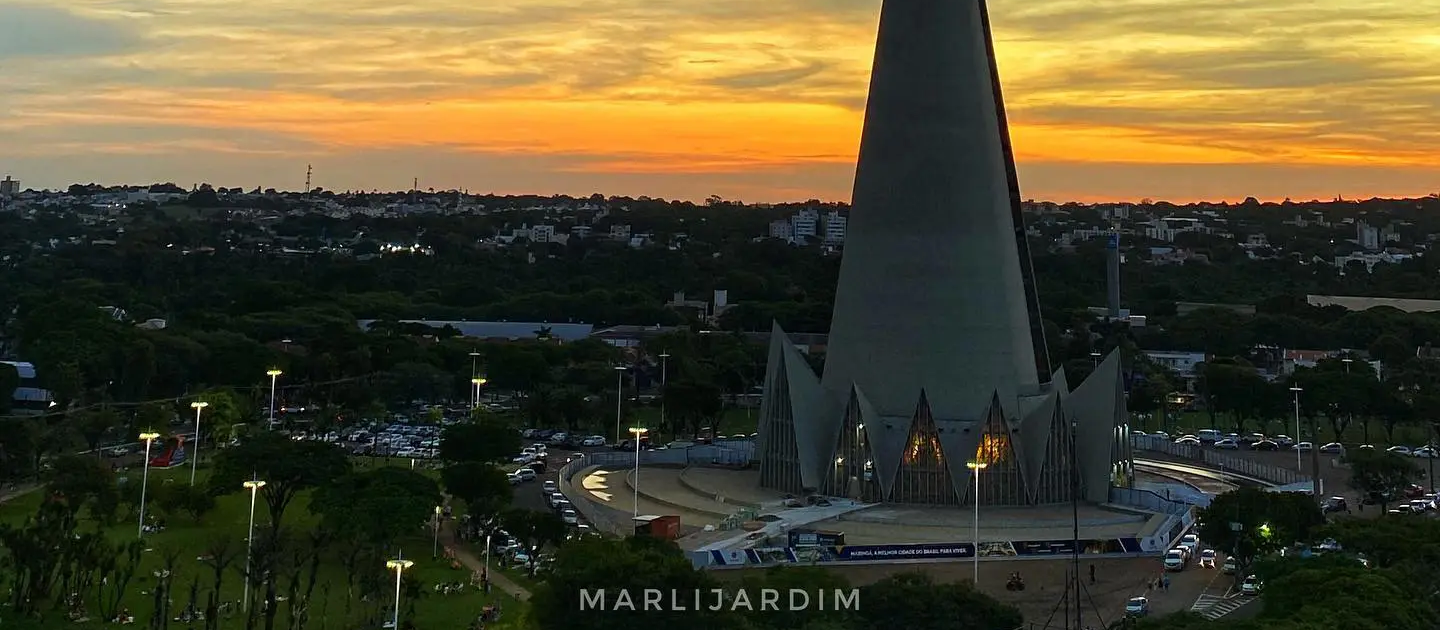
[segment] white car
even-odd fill
[[[1299,442],[1292,446],[1292,450],[1303,452],[1310,452],[1314,448],[1312,442]]]
[[[512,459],[512,463],[525,464],[533,462],[536,458],[533,453],[521,453],[521,454]]]
[[[538,477],[537,473],[532,469],[528,468],[521,468],[514,472],[516,475],[520,477],[522,481],[533,481]]]
[[[1263,590],[1263,582],[1254,575],[1250,575],[1244,580],[1241,586],[1241,593],[1248,596],[1252,596],[1259,595]]]
[[[556,481],[551,480],[543,481],[542,490],[543,496],[549,496],[550,494],[558,492],[558,486]]]
[[[1440,457],[1440,452],[1435,447],[1427,446],[1414,449],[1411,453],[1412,456],[1419,458],[1433,458]]]
[[[1406,456],[1412,456],[1412,449],[1406,446],[1395,445],[1388,448],[1385,452]]]
[[[1214,549],[1206,549],[1201,552],[1199,560],[1199,566],[1203,568],[1215,568],[1217,555]]]
[[[1185,553],[1183,549],[1175,548],[1165,554],[1164,561],[1164,566],[1165,570],[1173,572],[1183,571],[1186,564]]]
[[[1126,615],[1134,617],[1142,617],[1148,615],[1149,611],[1148,600],[1146,597],[1132,597],[1127,602],[1125,609]]]
[[[604,437],[600,436],[589,436],[581,442],[581,447],[602,447],[606,445],[606,441]]]
[[[1214,442],[1213,448],[1218,449],[1231,450],[1235,450],[1239,448],[1239,444],[1235,439],[1229,438],[1225,438]]]
[[[578,515],[574,509],[566,509],[562,511],[561,516],[562,520],[568,525],[578,525]]]
[[[1185,549],[1187,556],[1194,556],[1198,548],[1199,542],[1198,534],[1189,533],[1184,535],[1183,535],[1177,546]]]
[[[519,474],[515,473],[510,473],[506,475],[511,485],[518,485],[524,481]]]

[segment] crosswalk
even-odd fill
[[[1237,593],[1233,593],[1223,596],[1204,594],[1200,595],[1192,606],[1190,610],[1210,620],[1215,620],[1229,614],[1253,601],[1254,597],[1246,597]]]

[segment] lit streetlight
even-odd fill
[[[623,387],[623,378],[627,368],[622,365],[614,366],[617,376],[616,405],[616,423],[615,440],[618,445],[621,441],[621,426]]]
[[[200,426],[202,410],[208,406],[208,402],[201,401],[191,402],[191,406],[195,411],[195,426],[193,452],[191,453],[192,469],[190,479],[190,485],[194,486],[199,456],[201,439],[200,436],[201,427]]]
[[[394,607],[393,628],[399,630],[399,619],[401,588],[403,571],[414,565],[412,561],[403,559],[403,551],[397,559],[386,561],[386,567],[396,572],[395,603]]]
[[[484,571],[481,576],[488,582],[488,569],[490,565],[491,532],[487,531],[485,539],[485,550]]]
[[[438,559],[438,538],[440,531],[443,508],[437,505],[434,509],[434,539],[432,545],[432,559]]]
[[[1096,351],[1093,351],[1089,353],[1092,360],[1092,367],[1098,367],[1098,362],[1102,356],[1100,352]]]
[[[145,448],[142,479],[142,492],[139,505],[139,526],[138,537],[143,538],[144,528],[144,521],[146,493],[148,485],[148,474],[149,464],[151,457],[151,446],[154,440],[160,437],[160,433],[150,432],[144,432],[139,435],[139,439],[145,443]]]
[[[634,500],[633,517],[638,518],[638,484],[640,465],[640,451],[641,439],[649,430],[645,428],[633,427],[628,430],[633,436],[635,447],[634,472],[632,482],[632,487],[634,491]]]
[[[478,406],[481,396],[481,389],[488,381],[488,379],[481,377],[475,377],[471,379],[472,391],[472,404],[471,409],[473,413]]]
[[[272,430],[275,423],[275,411],[276,389],[277,380],[283,373],[280,369],[271,369],[266,373],[271,379],[269,411],[269,418],[267,428]]]
[[[247,546],[245,579],[244,584],[243,611],[248,612],[252,552],[253,548],[254,516],[258,491],[266,485],[265,481],[259,480],[258,476],[242,483],[243,487],[250,492],[249,521],[247,532]]]
[[[665,390],[668,374],[668,359],[671,355],[667,352],[662,352],[659,356],[662,360],[662,381],[660,417],[660,426],[666,426],[666,417]]]
[[[478,406],[478,387],[472,386],[479,377],[478,370],[478,357],[482,354],[476,351],[468,353],[472,360],[472,377],[471,408],[472,410]]]
[[[1298,386],[1293,386],[1289,389],[1294,393],[1294,413],[1296,428],[1296,438],[1297,442],[1301,440],[1300,409],[1300,404],[1299,395],[1304,389]],[[1297,466],[1297,470],[1303,471],[1302,455],[1302,450],[1296,446]],[[1318,435],[1312,437],[1312,449],[1318,448],[1319,444],[1315,444],[1318,440]],[[1316,492],[1318,495],[1318,480],[1311,482],[1317,484]]]
[[[971,470],[975,482],[974,503],[973,538],[973,559],[974,583],[978,586],[978,578],[980,550],[979,545],[979,518],[980,496],[980,473],[989,465],[985,462],[973,461],[967,462],[966,467]]]

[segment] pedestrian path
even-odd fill
[[[485,572],[493,585],[508,595],[519,601],[528,601],[531,595],[530,591],[516,583],[509,577],[497,570],[492,572],[486,571],[484,561],[476,556],[465,547],[463,543],[459,542],[455,533],[453,521],[446,521],[442,527],[439,538],[441,543],[445,548],[453,551],[455,559],[468,569],[474,572]]]

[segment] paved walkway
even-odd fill
[[[17,485],[0,493],[0,503],[4,503],[16,498],[30,493],[40,488],[42,484],[30,482]]]
[[[455,559],[472,571],[480,572],[485,571],[485,561],[469,551],[467,544],[458,540],[454,527],[454,519],[443,522],[439,538],[442,545],[446,548],[454,551]],[[510,596],[520,601],[528,601],[531,595],[530,591],[516,583],[498,570],[488,572],[489,580],[494,586]]]

